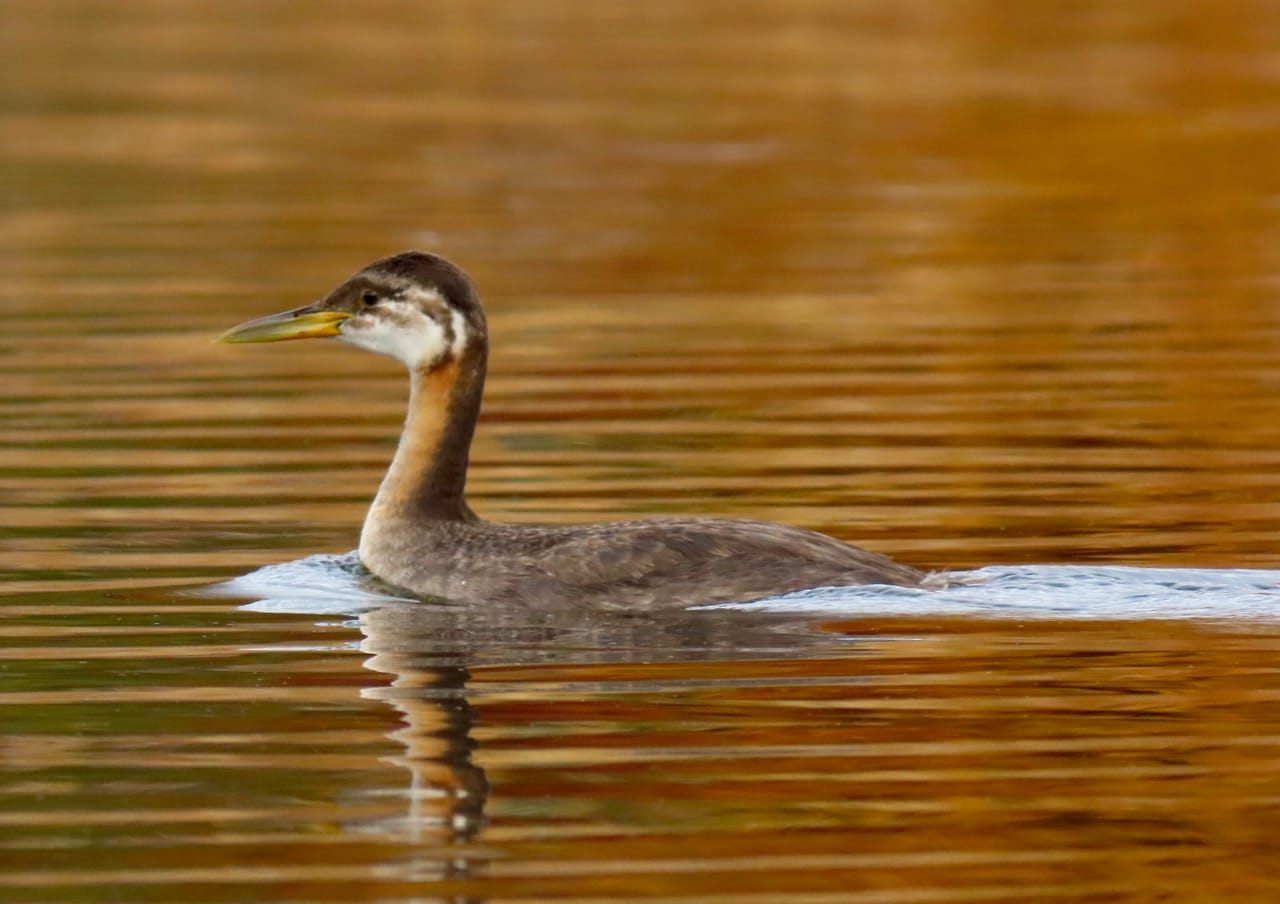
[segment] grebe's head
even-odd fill
[[[219,337],[224,342],[266,342],[315,337],[334,337],[349,344],[396,358],[413,370],[430,370],[461,358],[469,351],[482,353],[488,337],[485,318],[472,282],[463,271],[442,257],[410,250],[369,264],[315,304],[243,323]]]

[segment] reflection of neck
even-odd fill
[[[412,773],[410,820],[415,829],[435,833],[444,830],[455,840],[468,840],[482,827],[488,786],[484,771],[470,761],[475,742],[470,736],[475,716],[464,695],[466,681],[470,676],[464,668],[447,668],[404,672],[393,684],[398,697],[392,704],[404,714],[406,727],[388,735],[406,747],[405,764]],[[421,688],[417,693],[424,699],[405,699],[405,684]]]
[[[411,374],[411,389],[407,418],[394,459],[375,499],[370,517],[465,521],[476,520],[464,499],[469,452],[482,397],[485,372],[484,353],[464,354],[460,360],[452,360],[432,369],[415,369]]]
[[[413,607],[390,607],[361,614],[361,627],[365,635],[364,649],[374,654],[364,663],[367,668],[392,676],[391,686],[364,688],[361,696],[386,702],[402,714],[402,726],[388,735],[405,747],[404,757],[397,761],[411,772],[409,827],[415,837],[454,842],[469,840],[482,828],[489,787],[484,771],[470,760],[477,743],[470,735],[476,718],[465,696],[469,672],[461,665],[422,666],[423,650],[434,648],[434,633],[445,626],[428,620],[420,624],[421,613]],[[448,657],[461,664],[462,656]]]

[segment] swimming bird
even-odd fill
[[[631,610],[756,600],[806,588],[868,584],[921,585],[927,577],[921,571],[813,531],[758,520],[677,517],[572,525],[502,523],[480,519],[464,497],[470,448],[480,409],[489,350],[486,319],[473,281],[453,263],[430,253],[407,251],[371,263],[315,303],[241,324],[220,337],[223,342],[244,343],[327,337],[393,357],[408,367],[411,378],[408,414],[394,458],[364,521],[359,544],[360,560],[376,577],[416,595],[468,602],[507,601],[533,605],[588,604]]]

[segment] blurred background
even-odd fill
[[[412,246],[441,252],[472,272],[486,301],[494,349],[470,483],[471,505],[488,518],[566,522],[674,513],[756,516],[816,528],[927,568],[1051,562],[1276,569],[1280,510],[1280,8],[1274,2],[985,0],[362,0],[2,0],[0,41],[0,899],[48,902],[616,900],[619,895],[675,901],[1274,901],[1278,774],[1275,573],[1036,569],[978,617],[948,617],[932,600],[869,616],[857,600],[795,622],[713,610],[610,622],[597,614],[407,605],[353,615],[351,575],[314,554],[351,551],[402,424],[408,382],[397,363],[330,342],[230,347],[212,341],[233,323],[311,301],[369,261]],[[208,584],[275,564],[303,603],[209,597]]]
[[[13,578],[48,586],[146,566],[154,580],[232,573],[263,562],[263,546],[295,553],[349,549],[394,443],[406,390],[394,364],[322,343],[230,350],[207,341],[228,325],[317,297],[367,261],[410,246],[442,252],[472,271],[490,308],[496,350],[471,487],[477,508],[495,518],[566,520],[683,511],[752,515],[804,523],[932,567],[1031,560],[1272,566],[1280,497],[1275,478],[1280,167],[1280,17],[1270,3],[782,2],[319,2],[8,0],[0,10],[0,299],[8,327],[0,341],[7,400],[0,490],[12,541],[0,556]]]

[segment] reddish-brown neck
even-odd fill
[[[484,382],[484,360],[483,353],[450,361],[429,370],[412,371],[408,415],[395,457],[374,501],[371,517],[417,520],[475,520],[464,497],[470,446],[479,412]]]

